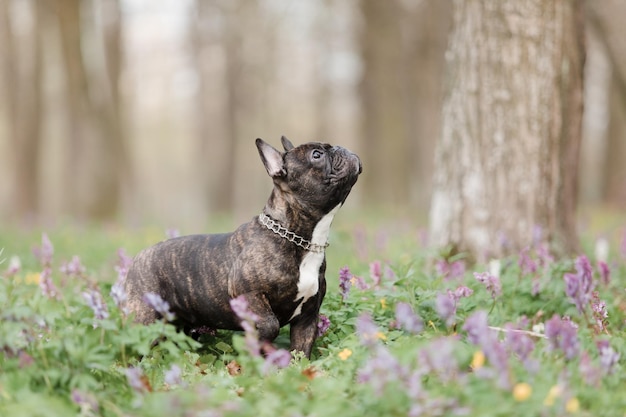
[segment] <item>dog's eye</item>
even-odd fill
[[[323,152],[319,150],[315,149],[317,150],[313,150],[311,155],[314,160],[318,160],[318,159],[322,158],[323,154]]]

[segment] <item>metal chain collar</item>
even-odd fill
[[[308,251],[319,253],[324,253],[325,248],[329,246],[329,242],[323,245],[313,243],[290,231],[262,212],[259,216],[259,222],[268,229],[281,237]]]

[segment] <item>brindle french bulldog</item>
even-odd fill
[[[275,186],[261,214],[231,233],[184,236],[167,240],[141,251],[135,258],[126,278],[127,307],[139,322],[147,324],[160,318],[159,314],[142,299],[147,292],[156,293],[168,302],[176,318],[174,323],[186,331],[205,326],[216,329],[241,330],[240,321],[231,308],[229,300],[244,294],[251,311],[259,317],[256,326],[261,340],[271,342],[277,337],[280,327],[290,324],[291,350],[302,351],[309,358],[316,337],[319,310],[326,291],[325,270],[325,250],[332,220],[346,199],[362,170],[359,157],[344,148],[323,143],[308,143],[295,147],[286,137],[282,137],[283,153],[258,138],[256,144],[262,161]]]

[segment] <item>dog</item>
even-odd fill
[[[320,307],[326,292],[325,271],[326,267],[325,252],[331,224],[336,213],[344,203],[362,171],[362,165],[358,156],[344,148],[324,143],[312,142],[295,147],[284,135],[281,140],[285,152],[279,151],[261,139],[256,139],[256,146],[266,171],[273,180],[273,189],[261,214],[229,233],[182,236],[161,242],[140,252],[134,259],[125,282],[128,310],[135,315],[135,321],[147,324],[161,318],[159,313],[144,301],[145,293],[155,293],[168,302],[175,317],[174,324],[188,333],[195,328],[242,330],[241,321],[230,307],[230,300],[240,296],[245,296],[249,310],[257,316],[256,326],[260,341],[270,343],[278,336],[280,327],[290,324],[290,350],[302,352],[309,359],[316,336]]]

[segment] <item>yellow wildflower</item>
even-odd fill
[[[484,365],[485,361],[485,356],[483,352],[479,350],[474,353],[472,361],[470,365],[473,370],[475,370],[479,369]]]
[[[382,332],[380,331],[376,333],[375,337],[380,340],[387,340],[387,338],[385,334]]]
[[[381,297],[380,302],[381,307],[383,310],[387,308],[386,298],[382,298]]]
[[[30,273],[26,275],[25,279],[25,283],[31,285],[31,284],[35,285],[39,285],[40,281],[41,278],[40,273]]]
[[[566,403],[565,408],[568,413],[577,413],[580,409],[580,405],[579,400],[575,397],[571,397]]]
[[[352,355],[352,351],[349,349],[345,348],[341,352],[340,351],[338,355],[340,359],[345,361],[346,360]]]
[[[547,396],[544,401],[544,405],[548,406],[552,406],[554,403],[555,399],[559,397],[562,393],[562,389],[560,385],[556,385],[550,388]]]
[[[522,382],[523,383],[518,383],[514,386],[513,391],[513,396],[516,401],[520,402],[525,401],[531,396],[532,392],[532,388],[528,383]]]

